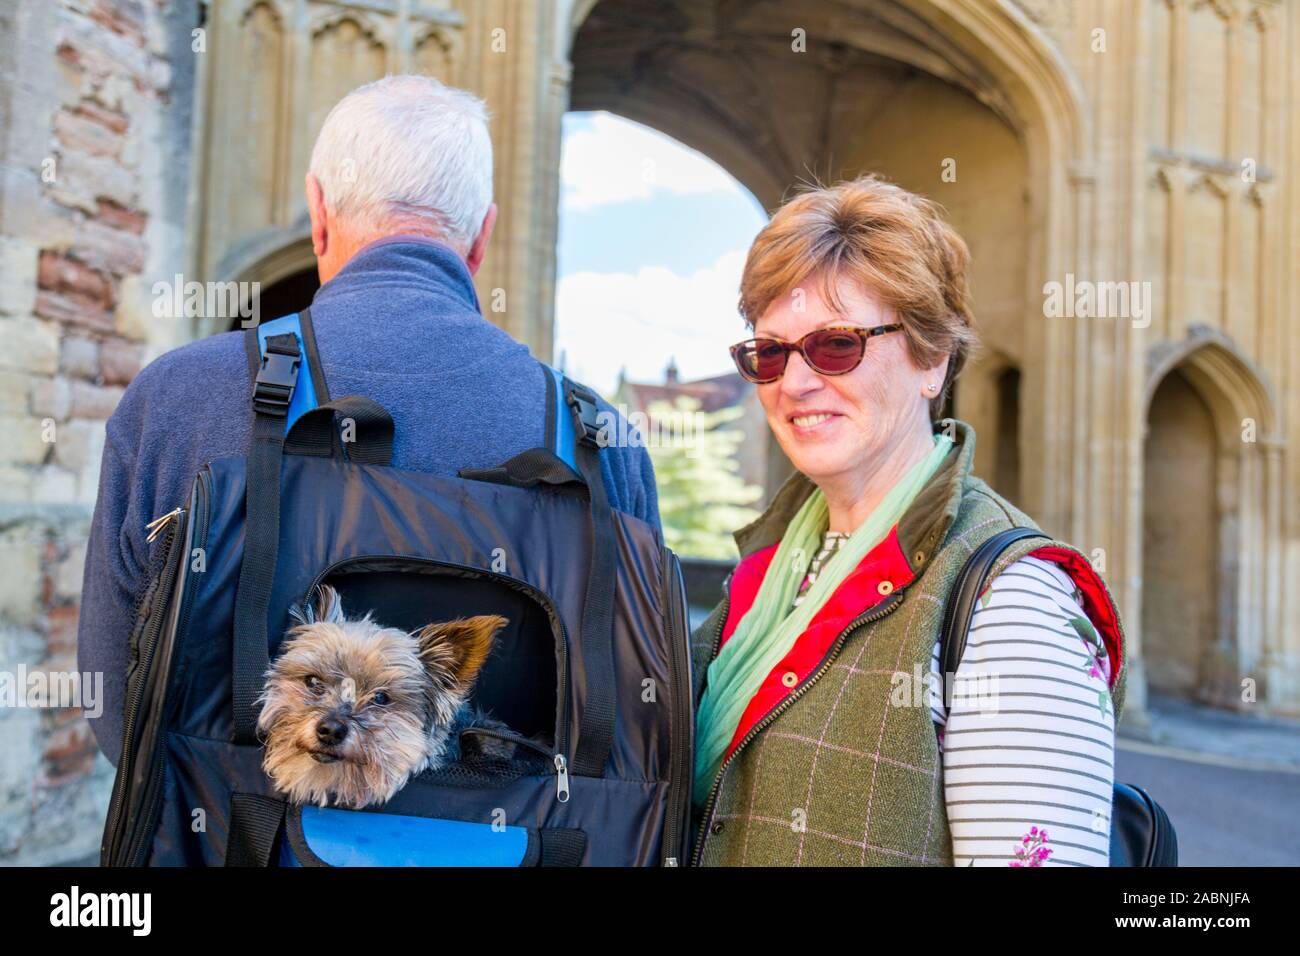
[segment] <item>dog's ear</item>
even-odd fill
[[[473,682],[490,652],[495,635],[509,623],[507,618],[496,615],[481,615],[442,623],[430,624],[414,634],[420,646],[421,657],[429,668],[450,676],[455,682],[466,688]]]
[[[336,590],[328,585],[320,585],[315,605],[307,604],[292,607],[289,612],[291,618],[300,624],[327,623],[343,623],[344,619],[340,598]]]

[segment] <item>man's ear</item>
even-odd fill
[[[311,235],[314,255],[319,259],[326,254],[329,244],[329,222],[322,189],[318,179],[312,173],[308,173],[305,180],[306,196],[311,226]]]
[[[428,668],[436,674],[448,676],[463,688],[467,688],[473,682],[490,652],[495,635],[510,622],[505,617],[494,615],[481,615],[442,623],[430,624],[414,634],[420,648],[420,655]]]
[[[498,213],[498,207],[494,202],[489,208],[483,220],[478,234],[471,245],[466,257],[467,267],[471,275],[475,275],[480,267],[486,254],[486,248],[493,231]]]

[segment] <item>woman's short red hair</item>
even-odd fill
[[[947,355],[950,361],[943,385],[930,404],[931,418],[937,418],[952,384],[978,343],[967,284],[969,251],[964,241],[941,216],[935,203],[871,174],[835,185],[803,191],[780,208],[750,247],[741,282],[740,312],[751,328],[774,301],[812,279],[823,299],[839,312],[844,310],[835,288],[838,278],[854,279],[893,312],[905,329],[911,358],[919,368],[933,368]]]

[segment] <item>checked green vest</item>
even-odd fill
[[[693,862],[709,866],[953,865],[952,846],[944,799],[941,755],[926,693],[914,694],[906,707],[891,703],[899,675],[928,674],[948,594],[964,563],[981,543],[1004,529],[1039,526],[971,473],[975,444],[974,429],[957,419],[944,419],[933,426],[953,436],[956,447],[897,524],[898,541],[915,577],[890,593],[863,595],[863,608],[818,666],[759,721],[723,765],[707,807],[693,813]],[[992,566],[990,579],[1027,553],[1039,551],[1059,564],[1091,598],[1085,606],[1093,623],[1124,647],[1123,627],[1108,589],[1080,551],[1068,543],[1038,539],[1015,541]],[[735,534],[742,558],[775,543],[815,485],[798,472],[782,486],[763,515]],[[692,636],[694,691],[697,704],[727,616],[726,597]],[[1122,711],[1128,654],[1121,653],[1112,699],[1117,723]]]

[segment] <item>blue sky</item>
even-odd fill
[[[622,366],[632,380],[660,382],[670,357],[675,357],[684,380],[719,374],[733,369],[726,347],[745,336],[735,305],[745,251],[767,218],[751,194],[712,161],[656,131],[608,113],[570,113],[564,119],[556,305],[555,363],[563,356],[568,374],[607,394],[612,392]]]

